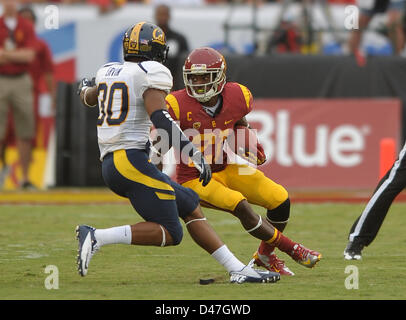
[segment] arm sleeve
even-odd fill
[[[193,144],[185,135],[176,122],[171,117],[167,110],[161,109],[153,112],[150,117],[151,121],[156,128],[165,130],[167,132],[169,139],[169,143],[168,150],[173,146],[177,149],[191,157],[197,152],[199,152],[197,148]]]

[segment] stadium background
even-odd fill
[[[381,174],[382,158],[382,139],[388,139],[395,144],[395,150],[386,159],[393,159],[404,139],[403,111],[404,105],[405,61],[403,57],[395,57],[390,42],[382,31],[386,17],[383,13],[375,17],[361,45],[370,56],[367,65],[361,68],[345,49],[349,33],[344,27],[347,6],[355,4],[353,0],[328,2],[326,7],[316,0],[310,6],[310,33],[303,25],[303,10],[300,2],[292,2],[282,15],[282,2],[251,1],[219,2],[170,1],[172,10],[171,28],[185,35],[191,49],[202,46],[211,46],[220,50],[225,54],[228,64],[228,79],[247,85],[255,97],[255,110],[248,118],[256,129],[270,160],[261,169],[290,190],[351,190],[372,190]],[[95,124],[97,110],[84,108],[75,96],[76,82],[83,77],[93,77],[97,69],[106,62],[121,60],[121,39],[123,31],[130,25],[141,20],[154,21],[154,0],[149,3],[124,3],[113,11],[101,14],[99,6],[77,3],[68,5],[55,3],[33,4],[38,17],[37,32],[50,46],[55,64],[55,76],[58,81],[58,98],[54,129],[41,133],[42,144],[36,148],[30,174],[35,185],[41,189],[71,186],[103,186],[100,171]],[[268,52],[266,46],[272,33],[279,27],[281,19],[297,27],[302,37],[311,40],[301,44],[297,53]],[[13,170],[4,183],[3,190],[17,189],[19,176],[18,157],[12,145],[7,148],[7,160]],[[49,8],[56,8],[58,25],[55,29],[47,27],[50,13],[56,13]],[[181,72],[174,74],[175,81],[180,84]],[[172,175],[174,167],[166,167],[165,171]],[[179,62],[183,63],[185,56],[178,56]]]

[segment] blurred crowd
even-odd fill
[[[262,3],[284,1],[282,0],[22,0],[21,2],[25,4],[32,4],[36,3],[43,4],[84,4],[95,5],[99,7],[101,13],[107,13],[113,11],[118,8],[128,3],[150,4],[152,5],[165,4],[173,6],[180,5],[197,5],[208,4],[210,5],[221,4],[239,3],[243,4],[250,3],[254,3],[261,4]],[[330,0],[335,2],[340,1],[354,1],[352,0]]]
[[[23,0],[22,2],[27,4],[32,3],[51,3],[76,4],[81,3],[98,4],[102,5],[109,4],[122,5],[126,3],[138,3],[151,4],[157,2],[170,2],[174,4],[205,4],[203,3],[212,4],[237,3],[252,3],[256,2],[259,3],[276,2],[280,2],[284,0],[173,0],[169,1],[149,0]],[[329,3],[354,3],[356,0],[328,0]]]
[[[128,3],[150,4],[153,5],[164,4],[172,6],[183,5],[201,5],[208,4],[206,5],[227,4],[259,4],[281,2],[287,1],[288,2],[301,2],[302,0],[22,0],[20,2],[27,5],[31,4],[84,4],[95,5],[99,7],[101,13],[108,13],[113,11]],[[354,4],[357,0],[321,0],[333,4]],[[314,0],[303,0],[304,2]]]

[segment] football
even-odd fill
[[[262,146],[259,142],[255,132],[247,127],[240,125],[234,126],[234,133],[227,140],[228,144],[233,152],[247,161],[255,165],[262,165],[266,160],[266,156],[264,150]]]

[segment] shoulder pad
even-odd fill
[[[180,110],[178,101],[176,97],[172,94],[168,94],[165,98],[168,110],[172,113],[176,121],[180,119]]]
[[[249,110],[252,108],[253,98],[251,93],[249,89],[245,86],[238,83],[237,83],[240,88],[241,91],[244,99],[245,100],[245,104],[248,110]]]
[[[110,62],[105,64],[101,67],[103,68],[108,67],[114,65],[118,65],[116,64],[121,65],[123,64],[119,62]]]

